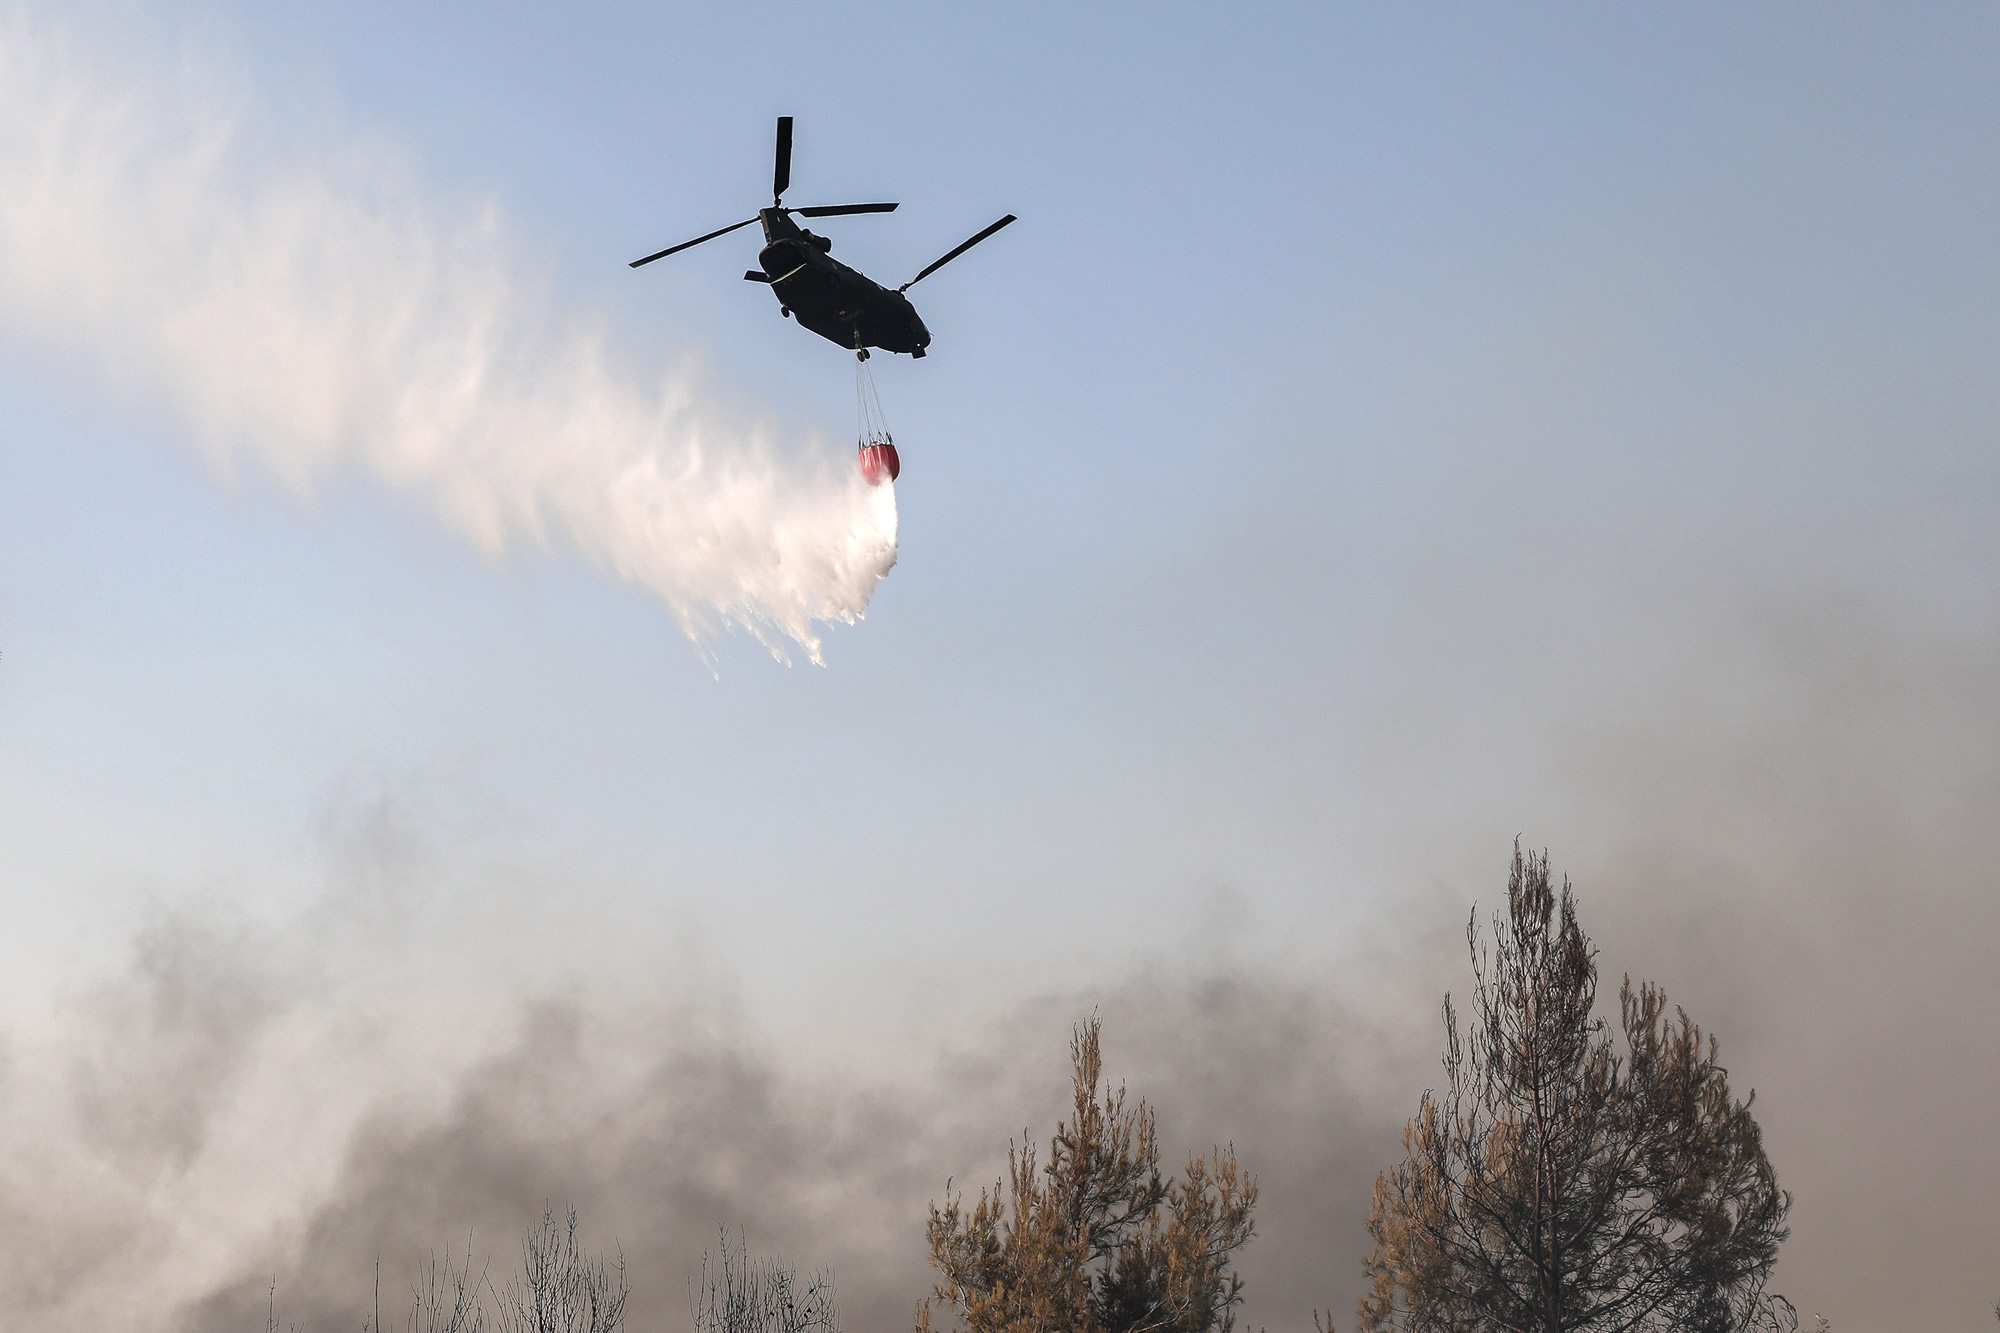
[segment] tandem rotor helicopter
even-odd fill
[[[792,217],[814,218],[895,211],[897,202],[787,208],[781,203],[790,179],[793,118],[779,117],[777,123],[773,205],[753,217],[630,262],[635,269],[755,223],[761,223],[766,242],[757,259],[761,268],[744,272],[744,280],[769,284],[784,314],[811,331],[856,354],[861,470],[871,484],[878,484],[884,474],[894,481],[900,466],[865,364],[871,348],[923,358],[932,336],[904,293],[912,286],[1017,219],[1010,213],[926,266],[901,286],[891,290],[830,257],[831,241],[799,226]]]

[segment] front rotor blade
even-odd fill
[[[892,212],[898,208],[900,204],[891,202],[829,206],[819,206],[787,210],[801,216],[812,218],[859,214]]]
[[[721,236],[758,220],[754,217],[710,233],[701,237],[677,245],[640,259],[630,262],[629,267],[636,268],[678,252]]]
[[[774,177],[774,200],[781,200],[783,194],[788,187],[792,152],[792,116],[778,117],[776,155]]]
[[[1016,216],[1009,214],[967,240],[922,270],[897,291],[903,291],[1001,229],[1017,220]]]

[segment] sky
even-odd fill
[[[2000,18],[1983,6],[1487,7],[388,5],[107,4],[0,6],[0,1097],[0,1291],[42,1327],[256,1327],[269,1293],[308,1327],[353,1326],[373,1281],[469,1234],[498,1252],[551,1199],[633,1260],[635,1327],[680,1326],[686,1282],[718,1226],[838,1275],[849,1329],[896,1328],[925,1293],[924,1206],[1054,1125],[1071,1024],[1101,1012],[1109,1069],[1158,1106],[1169,1154],[1229,1141],[1266,1186],[1245,1319],[1278,1330],[1358,1296],[1369,1185],[1437,1071],[1439,1000],[1470,985],[1463,923],[1500,900],[1516,838],[1571,876],[1605,976],[1652,978],[1717,1037],[1795,1205],[1773,1287],[1839,1328],[1983,1326],[2000,1291],[2000,1141],[1990,1131],[2000,928]],[[904,467],[893,489],[854,477],[851,360],[777,316],[743,232],[634,272],[626,261],[739,219],[763,203],[776,115],[797,118],[791,204],[900,199],[894,215],[826,220],[836,256],[892,286],[1004,212],[1021,220],[913,289],[932,354],[870,362]]]

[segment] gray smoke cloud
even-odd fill
[[[123,984],[102,986],[76,1005],[85,1028],[102,1034],[102,1040],[76,1053],[71,1072],[73,1106],[81,1142],[124,1176],[142,1182],[189,1170],[204,1149],[208,1124],[227,1104],[264,1028],[282,1014],[291,987],[263,961],[252,933],[195,917],[174,914],[147,925],[135,940],[132,974]]]
[[[843,1327],[859,1330],[905,1327],[929,1285],[923,1230],[927,1202],[941,1197],[948,1177],[973,1190],[999,1173],[1009,1139],[1046,1136],[1066,1101],[1065,1038],[1083,997],[1069,996],[1017,1013],[976,1058],[949,1060],[904,1086],[787,1077],[770,1057],[687,1013],[655,1023],[656,1041],[635,1046],[567,1003],[532,1006],[514,1046],[468,1073],[447,1105],[431,1117],[378,1111],[355,1131],[330,1194],[308,1211],[286,1243],[242,1263],[240,1277],[189,1303],[179,1326],[192,1330],[254,1325],[275,1274],[285,1314],[313,1328],[351,1326],[366,1310],[375,1258],[391,1276],[406,1278],[428,1252],[470,1239],[503,1270],[514,1260],[518,1231],[548,1203],[576,1205],[603,1250],[621,1249],[634,1279],[633,1327],[684,1327],[688,1280],[723,1226],[802,1266],[831,1265],[837,1276]],[[1352,1304],[1368,1184],[1395,1145],[1401,1115],[1342,1077],[1341,1046],[1353,1027],[1301,988],[1219,978],[1195,987],[1142,979],[1091,998],[1106,1022],[1114,1074],[1160,1107],[1164,1141],[1194,1152],[1228,1141],[1265,1181],[1259,1238],[1247,1258],[1252,1321],[1303,1328],[1312,1308]]]
[[[998,1174],[1010,1139],[1045,1136],[1064,1107],[1066,1034],[1087,1013],[1103,1014],[1111,1073],[1155,1105],[1169,1156],[1230,1142],[1263,1184],[1246,1326],[1301,1329],[1316,1307],[1351,1322],[1372,1176],[1397,1159],[1399,1127],[1437,1076],[1439,996],[1466,988],[1464,910],[1500,901],[1506,847],[1489,848],[1490,873],[1418,901],[1379,947],[1346,950],[1340,973],[1314,977],[1259,967],[1254,938],[1220,950],[1205,930],[1181,952],[1117,965],[1100,984],[994,1001],[983,1026],[927,1038],[897,1069],[802,1057],[695,973],[663,995],[632,977],[592,977],[570,956],[539,982],[447,963],[456,869],[435,802],[371,794],[328,820],[328,889],[290,921],[256,922],[218,903],[165,909],[135,935],[125,975],[79,989],[43,1030],[23,1022],[8,1040],[1,1264],[9,1306],[41,1327],[256,1328],[275,1278],[282,1317],[315,1329],[356,1326],[371,1302],[377,1259],[392,1312],[425,1256],[467,1242],[504,1272],[523,1226],[547,1204],[575,1203],[594,1246],[622,1248],[632,1271],[634,1328],[683,1327],[687,1283],[719,1227],[740,1228],[755,1249],[837,1271],[846,1328],[897,1329],[928,1289],[922,1221],[948,1179],[975,1190]],[[1554,825],[1596,833],[1555,849],[1598,944],[1608,992],[1623,971],[1657,980],[1720,1040],[1738,1092],[1753,1090],[1781,1180],[1798,1200],[1776,1287],[1845,1328],[1879,1323],[1893,1304],[1920,1324],[1969,1324],[1991,1299],[1989,1194],[2000,1154],[1982,1121],[2000,1041],[1984,1018],[2000,1001],[1987,947],[2000,923],[1992,886],[2000,653],[1989,638],[1921,626],[1867,604],[1838,599],[1753,613],[1733,631],[1751,665],[1729,677],[1663,672],[1706,702],[1620,709],[1621,725],[1572,728],[1549,758],[1570,777],[1546,799]],[[1710,661],[1716,644],[1690,641],[1690,660]]]
[[[1745,600],[1731,670],[1691,670],[1679,678],[1704,726],[1673,726],[1636,710],[1616,733],[1570,743],[1565,757],[1597,792],[1579,803],[1602,832],[1584,865],[1586,919],[1615,963],[1655,977],[1721,1040],[1737,1086],[1754,1086],[1771,1156],[1796,1202],[1776,1285],[1843,1326],[1977,1326],[2000,1294],[2000,1217],[1991,1204],[2000,1172],[2000,1137],[1991,1132],[1993,1070],[2000,1069],[2000,974],[1991,953],[2000,922],[2000,643],[1981,625],[1946,628],[1910,609],[1834,594]]]
[[[1004,1004],[987,1026],[935,1042],[901,1069],[842,1073],[840,1056],[812,1063],[785,1054],[729,1004],[695,992],[651,999],[571,982],[525,998],[502,989],[471,1005],[415,978],[423,953],[390,937],[422,934],[423,905],[384,902],[380,886],[427,857],[393,815],[374,808],[344,819],[334,884],[291,924],[258,926],[213,903],[164,911],[134,937],[127,973],[82,990],[44,1033],[17,1038],[1,1186],[8,1308],[46,1329],[120,1326],[196,1330],[261,1327],[274,1279],[281,1320],[311,1329],[355,1327],[370,1311],[379,1259],[386,1311],[399,1317],[418,1266],[431,1254],[467,1245],[498,1274],[515,1262],[521,1229],[546,1206],[576,1205],[593,1246],[622,1250],[633,1278],[632,1327],[682,1328],[689,1280],[723,1227],[800,1266],[836,1270],[844,1328],[901,1328],[926,1292],[925,1210],[951,1180],[973,1190],[999,1175],[1011,1140],[1046,1137],[1067,1105],[1067,1035],[1090,1012],[1104,1017],[1110,1073],[1157,1107],[1168,1161],[1227,1142],[1264,1182],[1261,1233],[1248,1258],[1253,1321],[1303,1327],[1311,1308],[1351,1306],[1368,1183],[1396,1146],[1401,1092],[1433,1056],[1311,984],[1164,958],[1092,988]],[[328,921],[369,919],[344,942]]]

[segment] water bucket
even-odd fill
[[[861,446],[859,452],[859,463],[861,474],[870,485],[879,485],[885,478],[893,482],[899,476],[900,464],[894,444],[887,442],[880,442]]]

